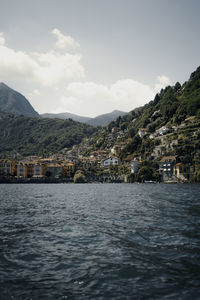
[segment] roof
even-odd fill
[[[147,128],[139,128],[140,131],[148,131]]]
[[[61,168],[62,166],[59,164],[49,164],[48,163],[47,168],[51,167],[51,168],[55,167],[53,168],[59,168],[57,167]]]
[[[109,156],[108,158],[102,160],[102,162],[107,160],[111,158],[114,159],[119,160],[119,159],[113,156]]]
[[[161,158],[160,162],[170,161],[171,162],[176,160],[176,156],[165,156]]]
[[[182,163],[178,163],[174,166],[184,166],[184,164]]]

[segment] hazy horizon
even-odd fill
[[[3,13],[0,20],[0,81],[21,93],[28,99],[36,111],[40,113],[60,113],[67,112],[83,116],[92,117],[115,110],[130,111],[151,101],[159,90],[169,84],[174,85],[178,80],[181,84],[188,79],[191,73],[200,65],[199,60],[200,47],[199,34],[200,21],[198,16],[200,5],[199,0],[193,0],[189,2],[185,0],[168,1],[152,0],[120,0],[114,1],[70,0],[57,2],[49,0],[29,2],[22,0],[14,2],[10,0],[5,1],[0,0],[1,9]]]

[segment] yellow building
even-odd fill
[[[7,159],[1,159],[0,162],[0,177],[7,177],[16,175],[16,161]]]
[[[34,172],[34,163],[32,162],[20,162],[19,164],[18,162],[17,169],[17,177],[29,178],[33,176]]]
[[[190,174],[190,168],[189,166],[182,163],[177,163],[174,167],[174,174],[176,177],[178,179],[183,182],[187,182],[189,180]]]
[[[43,177],[45,176],[46,166],[44,163],[37,162],[39,163],[34,164],[33,175],[33,177]]]
[[[75,164],[72,162],[66,162],[68,163],[63,163],[63,167],[65,176],[67,177],[71,177],[75,172]]]

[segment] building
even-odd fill
[[[0,177],[7,177],[16,175],[16,162],[13,160],[5,159],[1,159],[0,162]]]
[[[75,163],[71,162],[65,162],[67,163],[63,163],[63,167],[64,173],[66,177],[72,177],[74,175],[75,171]]]
[[[176,163],[176,157],[174,156],[165,156],[167,157],[162,157],[162,158],[159,163],[159,170],[162,176],[162,181],[164,182],[176,180],[175,179],[173,175],[174,175],[174,167]]]
[[[111,153],[115,155],[119,155],[120,151],[126,146],[126,143],[125,142],[121,142],[116,144],[112,147],[111,152]]]
[[[139,128],[138,133],[138,134],[141,138],[145,136],[148,132],[149,131],[145,128]]]
[[[136,173],[138,171],[139,161],[135,160],[133,161],[131,161],[131,173]]]
[[[106,167],[108,167],[112,165],[119,165],[120,163],[119,159],[116,158],[112,156],[110,156],[110,157],[106,159],[101,162],[101,166]]]
[[[57,178],[61,176],[62,178],[64,174],[64,169],[62,165],[57,163],[53,163],[51,164],[47,164],[45,174],[48,177],[50,177]]]
[[[46,166],[44,163],[41,163],[39,162],[35,164],[33,170],[33,177],[43,177],[45,176]]]
[[[17,166],[17,177],[29,178],[33,177],[34,173],[34,163],[30,161],[31,162],[26,161],[28,162],[19,162]]]
[[[188,181],[190,177],[190,166],[188,165],[186,165],[182,163],[177,163],[174,167],[174,176],[179,180],[177,181],[184,182],[188,182]]]
[[[162,126],[162,127],[156,130],[156,132],[158,135],[162,135],[161,136],[166,134],[170,131],[168,127],[164,126]]]

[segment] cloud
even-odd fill
[[[19,79],[23,79],[26,81],[34,81],[39,83],[45,86],[51,86],[55,84],[62,84],[63,82],[67,83],[72,80],[79,80],[85,77],[85,73],[84,68],[81,63],[81,57],[79,54],[61,53],[54,50],[50,50],[44,53],[39,52],[31,53],[26,52],[22,51],[17,51],[13,49],[6,46],[4,36],[1,32],[0,37],[0,77],[11,80]]]
[[[98,84],[94,82],[90,81],[86,82],[73,82],[69,84],[66,89],[65,94],[60,99],[59,112],[64,111],[70,111],[79,114],[90,116],[98,115],[99,114],[109,112],[116,109],[127,111],[127,112],[132,110],[137,107],[141,106],[147,103],[155,97],[156,91],[155,89],[159,87],[162,88],[169,84],[169,79],[165,76],[158,76],[156,83],[152,86],[142,83],[136,80],[130,78],[119,80],[115,82],[110,85],[106,85]]]
[[[157,81],[155,85],[154,89],[156,93],[158,92],[163,88],[167,86],[171,85],[171,81],[170,80],[167,76],[163,75],[161,76],[157,76]]]
[[[40,96],[41,94],[39,90],[37,89],[35,89],[30,93],[29,94],[30,97],[35,96]]]
[[[0,77],[2,81],[22,80],[24,86],[27,85],[30,91],[29,95],[29,99],[39,112],[60,112],[67,111],[73,113],[90,116],[102,114],[116,109],[125,111],[129,111],[135,108],[143,105],[153,99],[156,93],[162,88],[170,84],[169,78],[164,75],[157,77],[155,84],[150,85],[140,82],[133,78],[121,79],[108,85],[87,80],[85,73],[86,73],[81,61],[81,55],[77,53],[69,53],[69,49],[76,49],[79,45],[72,37],[63,35],[57,28],[51,32],[57,37],[56,48],[54,47],[45,52],[34,52],[20,51],[11,48],[6,45],[4,33],[0,33]]]
[[[52,34],[54,34],[57,38],[56,47],[60,49],[67,49],[76,48],[80,46],[71,36],[66,36],[61,33],[61,32],[56,28],[52,30]]]
[[[1,31],[0,34],[0,45],[4,45],[5,44],[5,40],[4,35]]]
[[[35,78],[36,78],[44,85],[48,86],[63,83],[64,81],[66,85],[68,81],[72,80],[81,79],[85,77],[84,67],[81,64],[80,59],[81,61],[81,56],[76,54],[71,54],[67,53],[63,54],[58,53],[52,50],[46,53],[35,53],[32,55],[33,59],[37,62],[38,66],[34,71]]]

